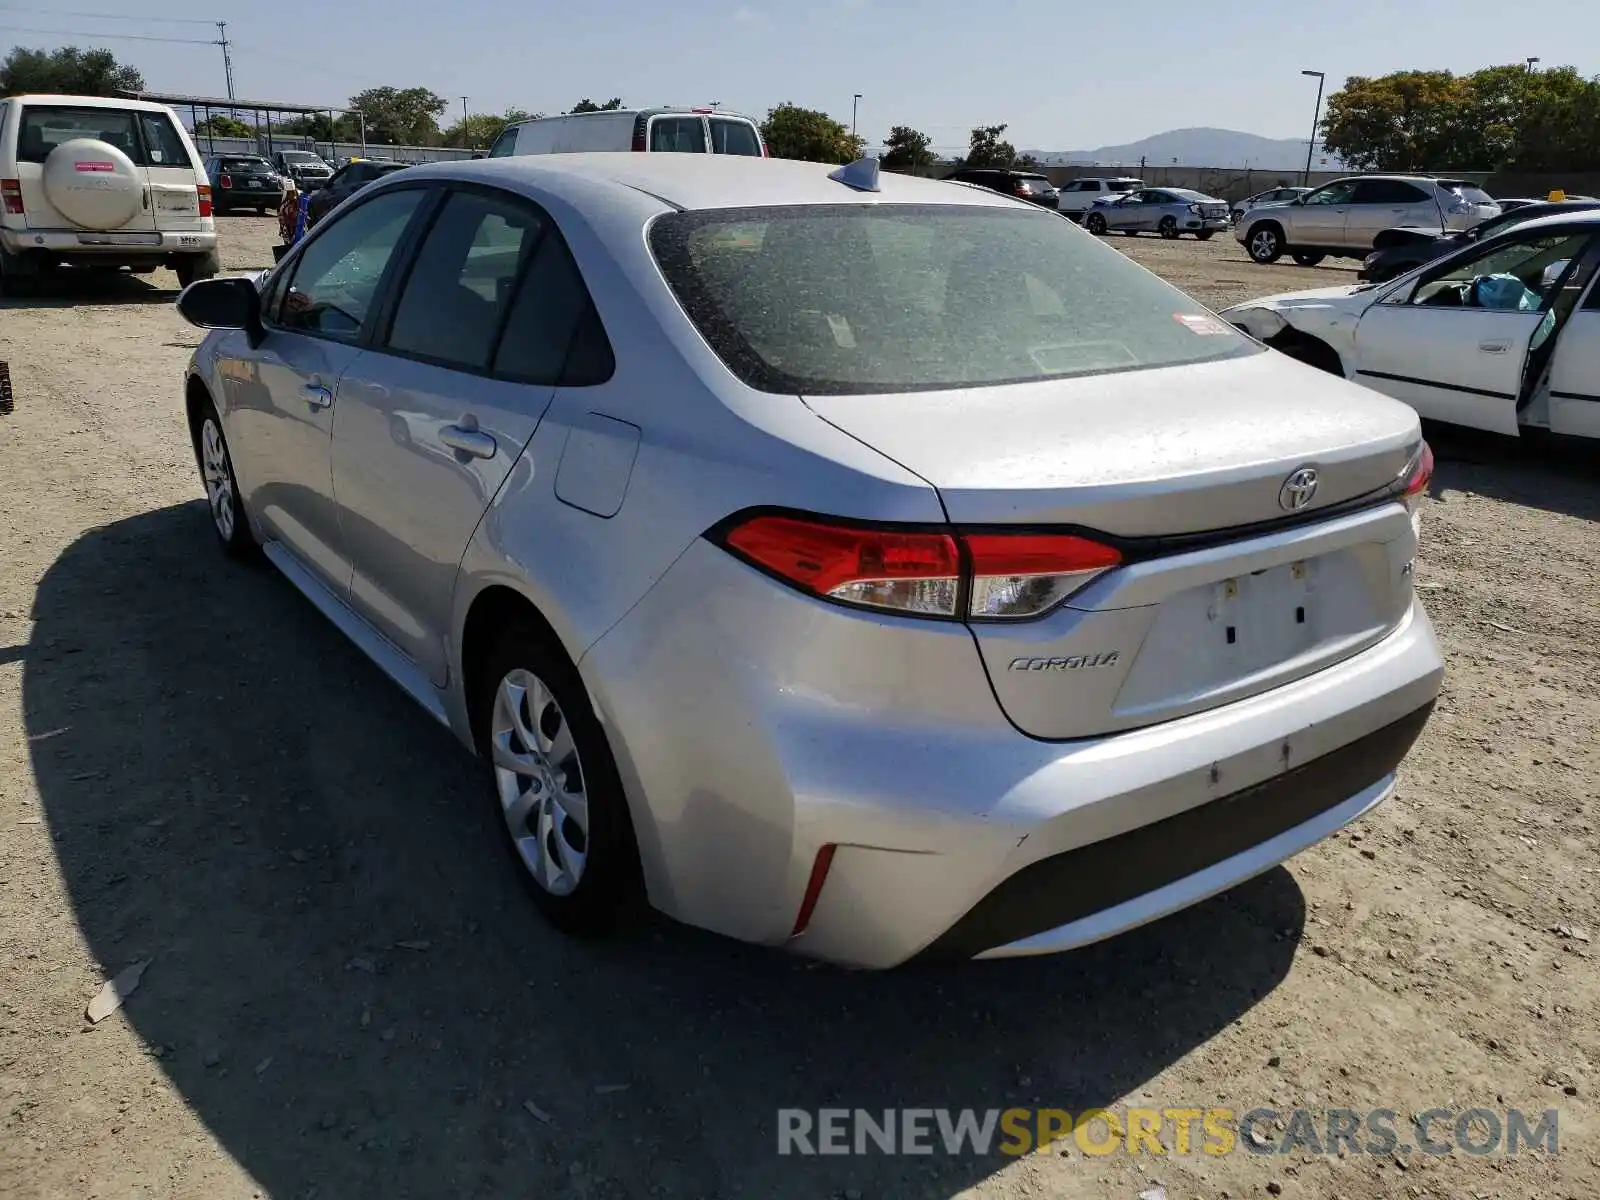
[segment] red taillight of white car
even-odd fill
[[[1027,619],[1047,613],[1102,572],[1122,562],[1118,549],[1075,535],[1037,532],[975,531],[871,525],[783,515],[759,515],[737,522],[715,537],[727,549],[794,588],[844,604],[906,615],[992,621]]]
[[[24,215],[25,211],[20,185],[20,179],[0,179],[0,203],[7,215]]]
[[[1423,440],[1408,463],[1400,478],[1399,497],[1411,515],[1414,528],[1420,528],[1420,507],[1434,472],[1434,456],[1430,446]]]

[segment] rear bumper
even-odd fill
[[[1198,231],[1202,230],[1221,231],[1230,228],[1230,221],[1227,216],[1201,218],[1191,217],[1184,222],[1183,227],[1186,231]]]
[[[1392,794],[1397,767],[1420,734],[1433,708],[1432,700],[1405,717],[1321,757],[1257,785],[1106,840],[1034,862],[996,887],[923,953],[927,957],[1006,957],[1055,952],[1085,945],[1188,906],[1266,870],[1365,814]]]
[[[280,206],[284,195],[283,189],[263,190],[246,189],[236,187],[228,189],[213,189],[214,203],[225,209],[231,207]]]
[[[866,967],[893,967],[925,951],[966,956],[1037,953],[1084,944],[1143,923],[1263,871],[1358,816],[1389,793],[1393,771],[1441,688],[1442,658],[1426,614],[1415,601],[1385,639],[1336,665],[1259,695],[1125,733],[1050,743],[1023,736],[1000,713],[969,632],[961,625],[905,620],[825,606],[789,591],[702,540],[579,663],[606,728],[628,793],[650,900],[670,916],[735,937]],[[823,846],[837,847],[808,925],[791,936],[812,869]],[[1058,895],[1062,867],[1108,859]]]
[[[9,253],[22,255],[40,254],[58,258],[81,256],[131,259],[164,257],[171,254],[195,254],[214,250],[218,244],[215,229],[177,232],[142,232],[132,235],[140,241],[119,241],[119,234],[82,230],[17,230],[0,228],[0,247]]]

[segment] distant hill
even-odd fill
[[[1244,132],[1212,128],[1188,128],[1159,133],[1130,144],[1102,147],[1085,151],[1025,151],[1044,164],[1118,165],[1137,168],[1142,157],[1148,166],[1242,167],[1272,171],[1301,170],[1305,165],[1306,143],[1304,139],[1275,139]],[[1339,169],[1339,160],[1320,151],[1313,161],[1313,169]]]

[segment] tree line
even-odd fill
[[[1593,170],[1600,166],[1600,78],[1588,79],[1571,66],[1535,72],[1531,63],[1489,67],[1462,76],[1446,71],[1406,71],[1373,78],[1353,76],[1330,98],[1321,128],[1323,145],[1354,168],[1405,171],[1516,170],[1530,172]]]

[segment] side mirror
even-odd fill
[[[198,281],[186,287],[177,302],[178,311],[190,324],[207,329],[239,329],[247,332],[254,346],[264,333],[261,321],[261,297],[254,283],[249,278],[229,277]]]

